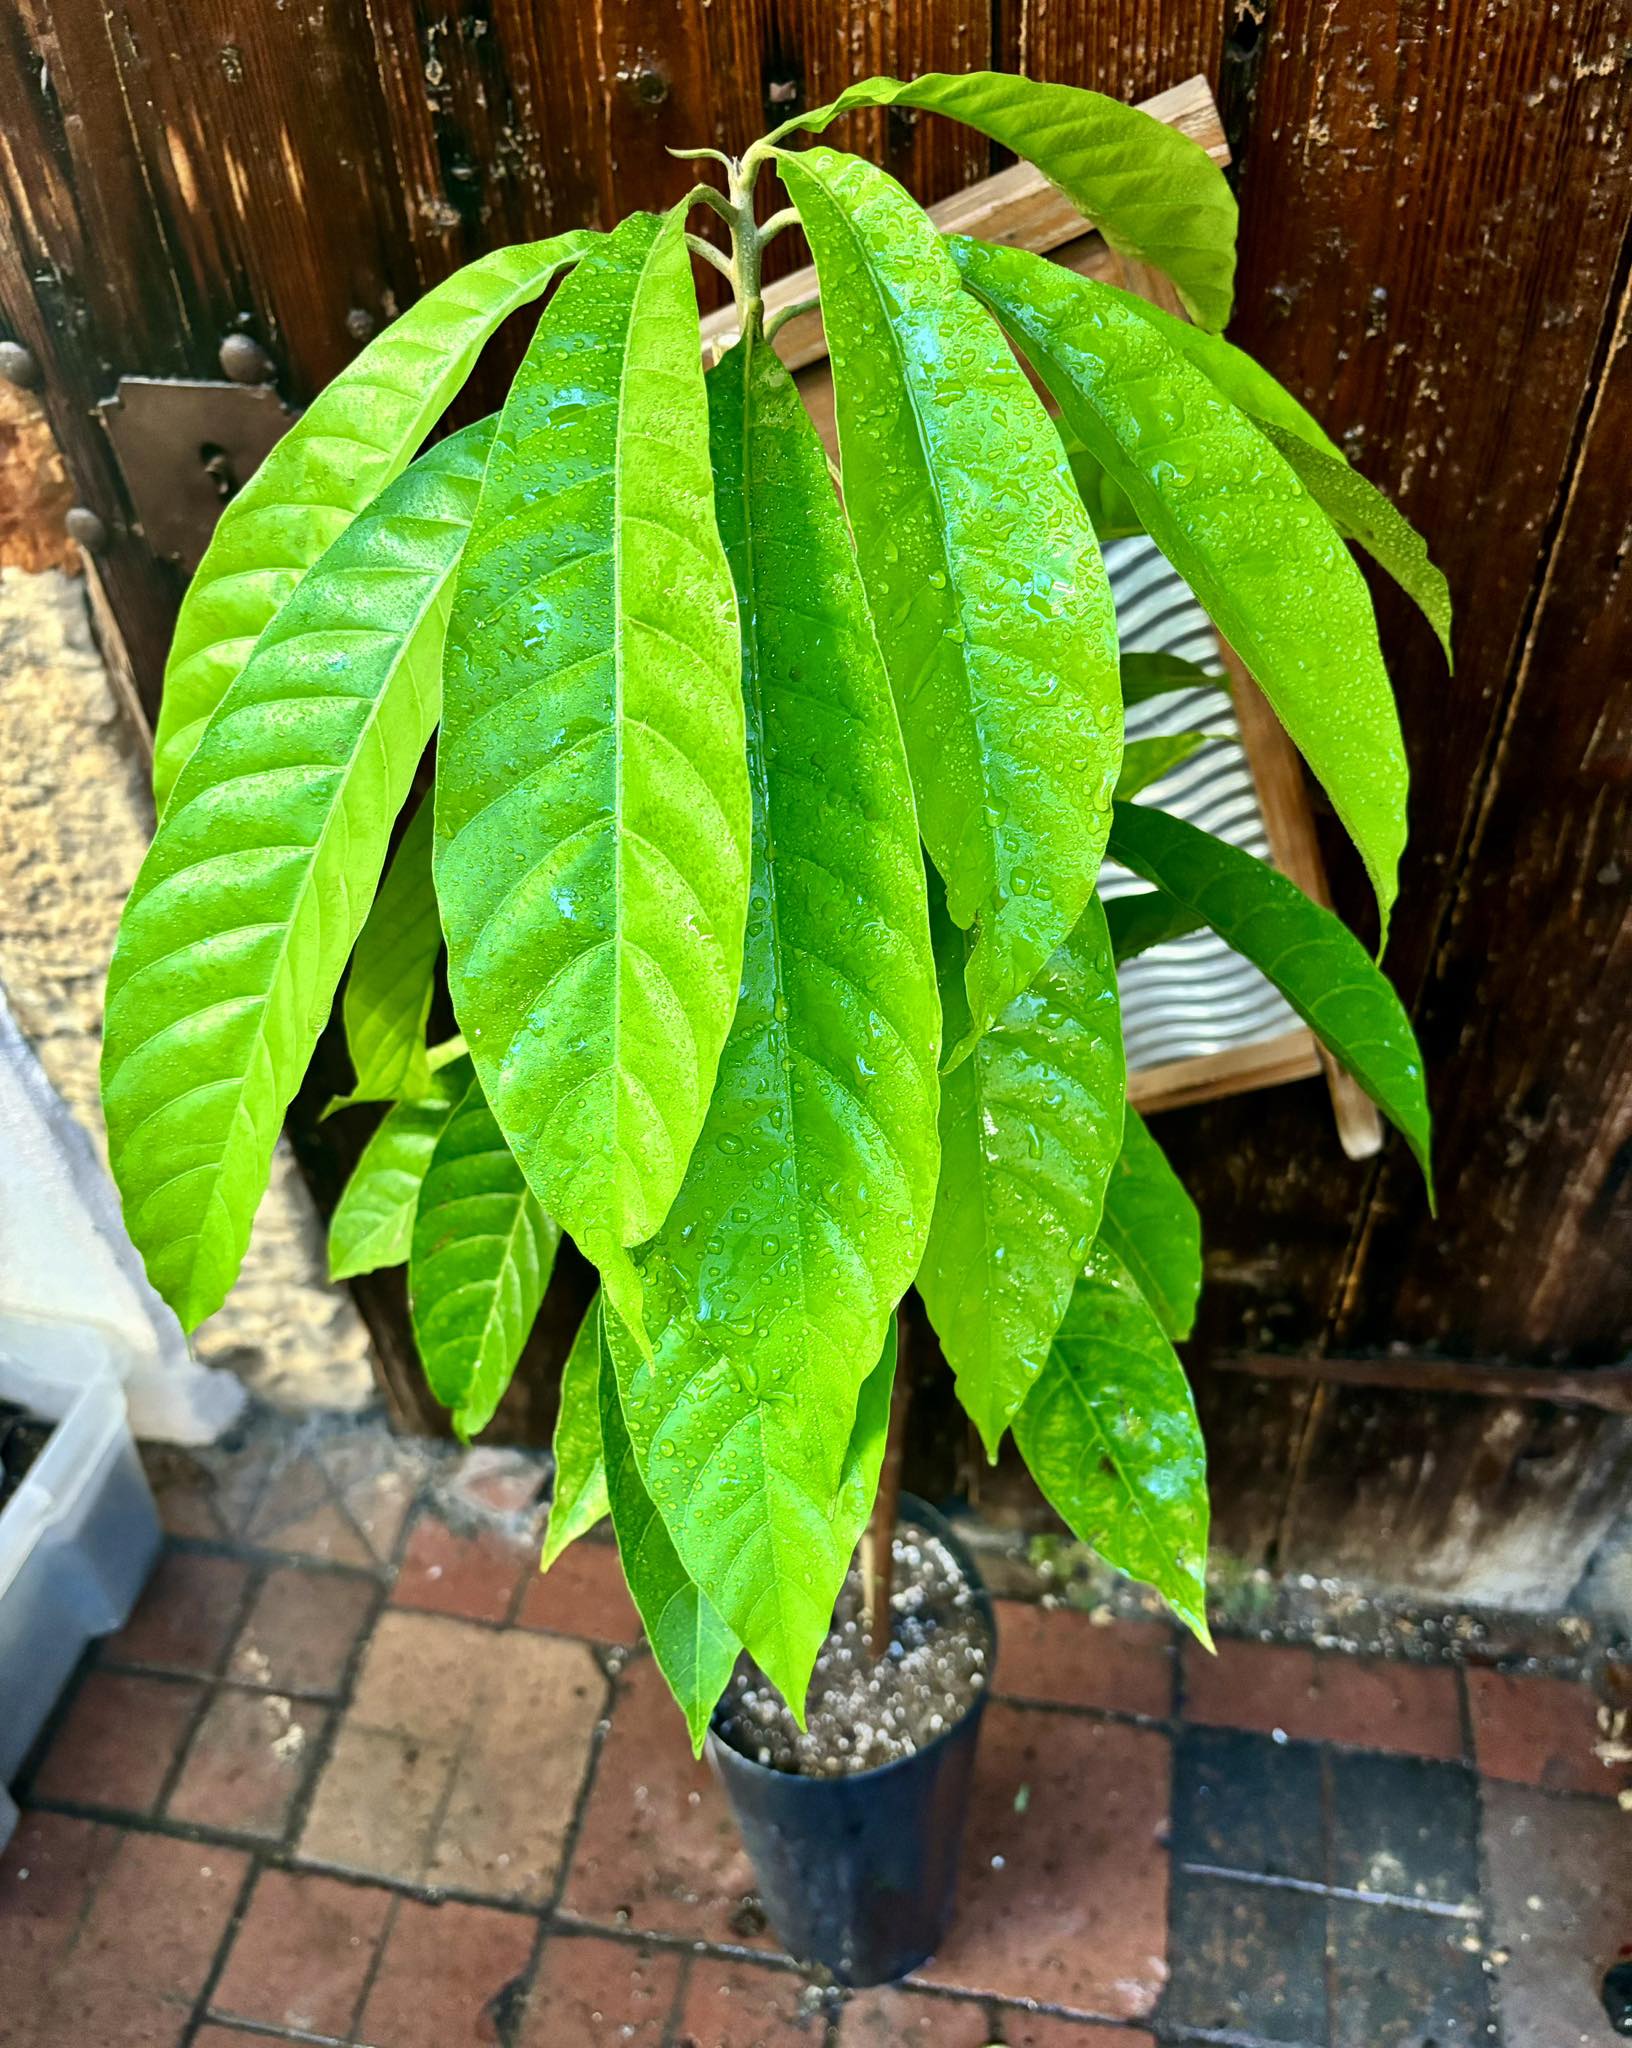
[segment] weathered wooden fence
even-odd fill
[[[0,231],[0,317],[31,353],[84,503],[107,529],[98,569],[149,701],[181,576],[145,545],[99,404],[124,376],[216,378],[229,335],[258,343],[285,401],[303,403],[399,305],[482,248],[675,198],[691,180],[667,144],[736,143],[862,74],[998,64],[1139,99],[1200,71],[1216,84],[1244,204],[1240,338],[1299,392],[1429,535],[1459,601],[1458,672],[1448,681],[1427,632],[1387,589],[1378,593],[1415,773],[1412,849],[1388,964],[1418,1021],[1432,1068],[1444,1215],[1430,1219],[1402,1154],[1352,1165],[1336,1149],[1318,1081],[1169,1115],[1160,1133],[1203,1202],[1212,1278],[1195,1370],[1215,1453],[1221,1533],[1244,1553],[1494,1591],[1564,1591],[1632,1472],[1632,1426],[1620,1360],[1632,1335],[1632,949],[1628,929],[1632,755],[1632,355],[1628,301],[1632,0],[1525,6],[1502,0],[520,0],[516,0],[13,0],[0,31],[0,146],[9,161]],[[851,136],[929,199],[995,168],[986,144],[947,123],[874,115]],[[1363,890],[1336,834],[1323,835],[1342,906],[1364,918]],[[490,405],[518,340],[507,336],[471,403]],[[184,461],[229,460],[202,426]],[[1279,1354],[1272,1376],[1241,1369],[1263,1348]]]

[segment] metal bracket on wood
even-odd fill
[[[270,386],[123,377],[113,397],[98,406],[138,519],[152,553],[173,559],[189,574],[198,566],[223,507],[252,474],[295,417]]]

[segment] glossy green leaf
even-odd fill
[[[585,230],[492,252],[454,273],[380,334],[323,390],[224,509],[183,602],[168,658],[154,750],[154,788],[161,810],[210,716],[248,659],[254,644],[307,571],[365,506],[399,474],[467,377],[483,344],[507,315],[539,296],[554,278],[597,239]]]
[[[1157,652],[1147,653],[1124,651],[1120,658],[1123,704],[1129,708],[1167,694],[1196,689],[1228,691],[1227,679],[1195,663],[1170,654]]]
[[[1148,531],[1243,660],[1324,787],[1367,865],[1386,934],[1405,834],[1407,772],[1398,719],[1364,579],[1329,520],[1267,438],[1115,293],[1026,252],[956,240],[952,246],[968,284],[997,313],[1077,431],[1133,499]]]
[[[467,1084],[434,1149],[421,1189],[411,1242],[408,1283],[414,1337],[431,1391],[452,1416],[456,1432],[465,1441],[487,1426],[506,1390],[541,1302],[559,1243],[560,1229],[533,1197],[486,1101],[478,1076],[463,1062],[449,1070]]]
[[[540,1567],[546,1573],[562,1553],[610,1512],[600,1413],[601,1366],[600,1297],[598,1292],[587,1309],[563,1369],[558,1412],[553,1437],[554,1480]]]
[[[756,1661],[782,1693],[801,1728],[805,1725],[805,1697],[814,1657],[831,1624],[834,1603],[873,1508],[886,1445],[897,1356],[897,1331],[894,1316],[887,1324],[879,1357],[862,1382],[846,1440],[838,1486],[825,1510],[802,1515],[808,1569],[827,1592],[803,1591],[811,1612],[797,1624],[796,1636],[810,1635],[808,1653],[801,1645],[794,1660]],[[767,1512],[784,1527],[792,1526],[788,1511],[793,1505],[772,1469],[769,1497],[738,1484],[737,1441],[717,1446],[708,1475],[714,1512],[723,1524],[707,1552],[712,1584],[736,1549],[742,1553],[740,1570],[722,1580],[729,1599],[758,1582],[761,1603],[788,1601],[793,1588],[766,1584],[760,1574],[760,1517]],[[632,1435],[631,1388],[638,1400],[642,1361],[625,1324],[608,1310],[601,1319],[620,1396],[623,1422]],[[652,1462],[641,1461],[641,1476],[658,1506],[671,1499],[683,1504],[698,1475],[675,1473],[678,1454],[668,1455],[661,1444]],[[696,1516],[689,1523],[690,1550],[675,1549],[681,1570],[689,1575],[698,1530]],[[664,1508],[661,1526],[675,1530]],[[749,1598],[746,1609],[753,1618],[757,1605]]]
[[[1263,367],[1234,345],[1166,312],[1134,294],[1101,284],[1126,310],[1149,325],[1200,371],[1269,438],[1342,534],[1358,542],[1419,606],[1439,639],[1450,665],[1452,609],[1447,580],[1429,559],[1425,541],[1388,499],[1354,468],[1305,407]],[[1110,515],[1115,485],[1097,485]],[[1085,499],[1092,479],[1084,483]]]
[[[1122,1147],[1107,1187],[1099,1238],[1124,1264],[1169,1340],[1180,1341],[1191,1335],[1203,1278],[1200,1219],[1194,1204],[1140,1115],[1130,1106],[1126,1113]]]
[[[1447,579],[1429,557],[1425,540],[1381,492],[1340,456],[1325,453],[1297,435],[1264,420],[1260,427],[1341,532],[1359,543],[1419,607],[1439,640],[1449,666],[1454,666],[1451,641],[1452,607]]]
[[[687,1567],[736,1635],[790,1698],[800,1694],[850,1558],[835,1504],[860,1386],[878,1355],[881,1333],[919,1265],[936,1193],[939,1014],[908,767],[840,509],[819,442],[790,377],[766,345],[735,348],[708,376],[721,530],[738,584],[748,756],[754,803],[751,897],[740,997],[702,1134],[664,1229],[639,1253],[654,1359],[623,1381],[625,1412],[646,1477]]]
[[[1118,966],[1155,946],[1189,935],[1203,926],[1205,921],[1196,911],[1157,889],[1117,897],[1105,905],[1114,955]]]
[[[606,1490],[624,1572],[658,1666],[685,1715],[695,1754],[701,1752],[711,1714],[730,1677],[739,1651],[738,1642],[686,1570],[644,1482],[625,1423],[611,1350],[602,1339],[600,1350],[599,1398]]]
[[[749,800],[732,580],[716,530],[696,300],[680,216],[632,215],[573,271],[546,310],[504,407],[454,606],[437,774],[435,870],[456,1012],[499,1122],[539,1199],[597,1265],[619,1308],[639,1323],[638,1284],[624,1248],[653,1237],[668,1211],[700,1128],[737,995],[748,888]]]
[[[1015,1441],[1038,1486],[1077,1536],[1116,1568],[1155,1588],[1204,1643],[1210,1643],[1205,1612],[1205,1570],[1209,1513],[1204,1446],[1189,1386],[1160,1324],[1123,1263],[1103,1241],[1094,1248],[1079,1279],[1044,1373],[1014,1422]]]
[[[984,71],[961,74],[927,74],[909,82],[877,77],[851,86],[831,105],[798,117],[789,125],[816,132],[852,108],[899,105],[937,112],[968,124],[1036,166],[1094,223],[1114,250],[1164,271],[1203,328],[1222,329],[1228,322],[1232,304],[1237,224],[1237,203],[1221,170],[1194,140],[1141,110],[1083,88],[1035,81],[1014,74]]]
[[[1027,990],[1016,996],[962,1065],[943,1079],[941,1111],[942,1171],[929,1242],[918,1278],[919,1291],[957,1381],[957,1391],[994,1461],[1005,1430],[1042,1372],[1084,1257],[1098,1229],[1106,1182],[1121,1142],[1125,1071],[1116,980],[1103,914],[1096,898]],[[935,888],[937,947],[949,1020],[957,1014],[962,937],[941,912]]]
[[[395,852],[356,945],[342,1003],[347,1046],[356,1077],[353,1091],[330,1109],[361,1102],[394,1101],[424,1093],[430,1080],[426,1032],[442,938],[431,871],[432,805],[428,798],[419,805]]]
[[[857,159],[816,146],[777,164],[797,203],[816,260],[833,375],[845,497],[874,622],[905,733],[923,837],[945,882],[952,921],[977,935],[966,968],[973,1032],[986,1028],[1072,930],[1094,886],[1122,741],[1114,611],[1099,551],[1051,423],[996,327],[960,289],[943,240],[895,180]],[[967,1036],[950,1063],[968,1054]]]
[[[1145,322],[1207,378],[1229,401],[1260,424],[1272,424],[1339,460],[1342,453],[1311,413],[1275,377],[1246,352],[1225,339],[1167,311],[1138,294],[1100,282],[1097,289],[1113,297],[1123,310]]]
[[[1199,732],[1182,732],[1174,734],[1154,736],[1127,742],[1114,794],[1119,799],[1128,799],[1160,779],[1194,755],[1211,735]]]
[[[1111,839],[1112,856],[1197,916],[1269,978],[1326,1047],[1405,1136],[1432,1190],[1429,1117],[1421,1056],[1407,1014],[1391,986],[1340,921],[1265,863],[1186,822],[1149,806],[1117,804]]]
[[[102,1085],[111,1159],[129,1227],[155,1285],[189,1330],[220,1305],[240,1266],[285,1111],[299,1084],[381,875],[390,834],[438,715],[448,589],[476,502],[490,433],[486,424],[468,429],[423,456],[344,531],[261,638],[182,771],[126,906],[108,986]]]
[[[367,1143],[334,1210],[329,1233],[329,1277],[334,1281],[407,1262],[421,1187],[434,1150],[468,1081],[468,1070],[453,1066],[428,1077],[421,1095],[393,1105]]]

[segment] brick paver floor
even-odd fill
[[[1192,2042],[1239,2048],[1608,2048],[1597,1981],[1632,1938],[1632,1819],[1619,1810],[1593,1693],[1553,1676],[1375,1659],[1226,1637],[1212,1659],[1162,1624],[1006,1600],[965,1856],[960,1911],[941,1953],[908,1985],[846,1998],[809,1981],[776,1946],[719,1787],[690,1755],[606,1546],[588,1541],[543,1585],[535,1578],[537,1486],[525,1463],[481,1453],[480,1483],[450,1505],[445,1461],[365,1430],[337,1440],[273,1434],[200,1467],[161,1457],[154,1466],[171,1542],[131,1624],[92,1652],[17,1789],[24,1816],[0,1863],[0,2041],[8,2048],[251,2048],[256,2041],[408,2048],[1137,2048]]]

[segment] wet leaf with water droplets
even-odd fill
[[[819,146],[777,164],[798,204],[820,275],[846,499],[874,623],[905,733],[924,841],[944,879],[952,922],[977,934],[965,967],[973,1033],[987,1027],[1074,927],[1094,887],[1122,742],[1113,603],[1097,544],[1051,423],[995,325],[960,289],[943,240],[895,180],[859,160]],[[954,1065],[973,1040],[947,1041]]]
[[[1121,1150],[1107,1185],[1099,1240],[1123,1261],[1167,1336],[1176,1343],[1190,1336],[1203,1279],[1199,1212],[1140,1116],[1130,1105],[1126,1112]]]
[[[1099,1228],[1106,1181],[1121,1141],[1125,1075],[1117,985],[1104,915],[1096,898],[1029,988],[1015,997],[963,1064],[943,1078],[941,1113],[942,1166],[933,1224],[917,1285],[956,1379],[959,1397],[994,1460],[1005,1430],[1042,1371],[1087,1249]],[[957,1013],[963,942],[931,887],[948,1020]]]
[[[345,529],[266,630],[183,767],[126,905],[108,981],[102,1081],[111,1163],[130,1232],[158,1289],[189,1331],[220,1305],[239,1270],[285,1112],[302,1078],[377,886],[395,821],[438,716],[448,592],[475,506],[492,428],[484,421],[422,456]]]
[[[1209,1513],[1203,1440],[1188,1383],[1161,1325],[1124,1264],[1104,1241],[1095,1246],[1076,1285],[1045,1370],[1014,1422],[1015,1443],[1043,1493],[1076,1535],[1114,1567],[1155,1588],[1205,1645],[1210,1642],[1205,1613],[1205,1573]]]
[[[454,272],[387,328],[324,388],[224,508],[184,598],[170,648],[154,745],[153,787],[161,810],[210,716],[248,659],[254,644],[311,566],[364,507],[399,474],[468,375],[482,346],[506,316],[539,296],[562,269],[594,244],[595,234],[581,229],[541,242],[494,251]]]
[[[850,547],[819,442],[791,379],[769,348],[737,347],[708,374],[720,525],[738,584],[748,756],[754,799],[753,869],[741,992],[703,1131],[664,1229],[638,1253],[654,1361],[623,1380],[626,1417],[644,1472],[687,1568],[770,1677],[793,1699],[801,1695],[855,1541],[838,1504],[852,1419],[887,1322],[919,1265],[934,1200],[940,1019],[908,767]]]
[[[937,112],[972,126],[1041,170],[1091,220],[1114,250],[1165,271],[1202,327],[1221,330],[1230,319],[1238,207],[1222,171],[1192,138],[1139,109],[1084,88],[1038,81],[1007,72],[976,71],[958,74],[929,73],[907,82],[877,77],[851,86],[833,104],[798,117],[798,127],[816,132],[853,107],[905,106]]]
[[[738,1642],[686,1570],[646,1486],[626,1426],[612,1353],[603,1330],[604,1317],[592,1308],[592,1326],[597,1334],[597,1387],[606,1494],[625,1575],[658,1666],[686,1717],[695,1753],[700,1754],[712,1712],[729,1679],[739,1651]]]
[[[950,246],[970,288],[998,314],[1077,432],[1132,500],[1149,534],[1183,577],[1246,665],[1327,792],[1367,866],[1386,934],[1406,828],[1407,770],[1398,719],[1363,576],[1327,517],[1271,442],[1120,295],[1028,253],[952,238]]]
[[[437,774],[435,877],[449,948],[452,1001],[498,1121],[539,1199],[601,1270],[604,1283],[639,1328],[638,1282],[625,1249],[655,1235],[679,1186],[703,1119],[738,989],[748,876],[749,809],[732,581],[716,531],[695,295],[680,216],[633,215],[576,268],[546,309],[504,407],[454,606]]]
[[[1405,1136],[1432,1192],[1429,1115],[1421,1056],[1409,1019],[1394,990],[1341,922],[1266,863],[1165,812],[1138,803],[1117,805],[1111,838],[1111,855],[1207,926],[1261,970],[1333,1055]]]
[[[507,1387],[540,1305],[558,1247],[560,1230],[533,1197],[466,1058],[445,1070],[465,1083],[458,1104],[437,1141],[420,1193],[411,1242],[408,1283],[415,1340],[432,1394],[451,1412],[456,1433],[465,1441],[488,1425]]]

